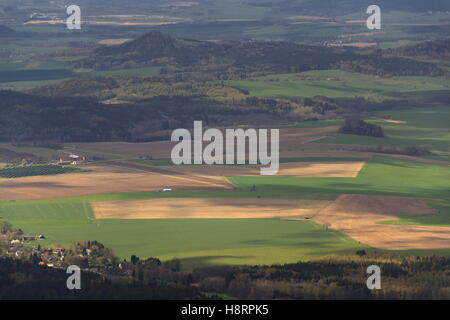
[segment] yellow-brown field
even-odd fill
[[[396,220],[398,215],[404,214],[413,215],[438,214],[435,210],[429,207],[420,200],[412,198],[380,196],[354,195],[342,195],[334,202],[321,211],[314,219],[317,222],[328,225],[332,229],[342,232],[362,243],[378,248],[389,250],[430,249],[450,248],[450,228],[446,227],[394,225],[376,224],[382,221],[392,220]]]
[[[300,163],[281,163],[277,176],[304,177],[356,177],[365,164],[364,162],[328,162],[324,163],[310,162],[304,162]],[[177,172],[191,174],[202,175],[210,177],[217,176],[256,176],[260,175],[260,166],[238,166],[220,165],[208,166],[185,165],[181,166],[176,166],[160,167]]]
[[[245,198],[217,198],[189,199],[172,198],[168,199],[159,199],[118,201],[96,202],[92,204],[96,219],[222,219],[283,218],[302,217],[316,214],[320,210],[330,203],[329,201],[305,200],[269,199]]]

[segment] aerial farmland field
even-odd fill
[[[450,167],[397,159],[376,157],[369,161],[356,178],[311,178],[235,176],[228,179],[242,190],[207,191],[162,193],[158,192],[100,195],[29,201],[7,202],[0,203],[0,215],[28,233],[44,234],[47,238],[39,243],[54,246],[64,246],[76,241],[95,238],[109,246],[121,257],[126,258],[134,254],[141,256],[157,256],[163,259],[180,258],[187,261],[186,268],[215,264],[261,264],[284,263],[310,259],[331,254],[352,252],[360,248],[368,248],[366,239],[358,243],[347,236],[323,226],[328,224],[324,210],[342,194],[377,195],[399,196],[406,201],[412,197],[423,199],[423,209],[412,204],[413,211],[396,212],[386,200],[377,210],[382,216],[380,228],[387,222],[394,223],[407,234],[416,234],[403,221],[410,218],[417,225],[449,225],[448,212]],[[299,208],[297,213],[286,213],[286,221],[274,216],[270,219],[260,219],[261,211],[254,207],[256,218],[250,212],[236,219],[234,215],[244,203],[253,203],[267,210],[266,202],[273,198],[272,216],[279,210],[278,216],[282,216],[282,203],[274,198],[295,199],[317,199],[292,201],[291,209]],[[443,237],[440,244],[436,240],[428,242],[428,252],[446,252],[444,243],[450,241],[448,230],[428,228],[429,236]],[[198,216],[189,218],[173,211],[177,207],[191,206],[203,198],[208,201],[203,204]],[[222,198],[226,205],[234,202],[230,198],[241,199],[234,210],[222,211],[215,203]],[[395,248],[404,250],[424,248],[411,243]],[[109,210],[112,214],[96,218],[95,210]],[[163,218],[158,207],[164,207],[166,202]],[[370,220],[369,225],[376,226],[377,220]],[[225,213],[229,211],[229,219],[225,219]],[[114,205],[109,209],[105,209],[107,204]],[[138,209],[139,217],[132,213]],[[249,191],[254,184],[257,190]],[[421,184],[413,183],[420,178]],[[174,216],[170,218],[170,212],[174,212]],[[438,231],[446,232],[440,236]],[[268,249],[273,253],[266,255]],[[433,208],[440,209],[438,214]],[[245,201],[249,197],[253,200]],[[316,201],[317,205],[311,206]]]

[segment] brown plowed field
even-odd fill
[[[225,178],[217,177],[206,179],[194,177],[188,175],[159,173],[148,170],[141,170],[130,167],[106,165],[92,165],[84,168],[94,170],[93,172],[66,174],[47,176],[39,176],[10,179],[0,179],[0,201],[23,200],[29,200],[49,198],[58,198],[113,193],[137,192],[144,191],[156,191],[165,188],[171,188],[175,190],[200,189],[231,189],[234,187]]]

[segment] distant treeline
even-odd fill
[[[175,259],[164,261],[153,257],[142,259],[134,255],[124,261],[114,255],[113,251],[97,241],[79,241],[57,252],[38,246],[34,248],[24,244],[17,244],[11,247],[9,240],[18,238],[24,233],[19,229],[15,230],[9,222],[2,222],[0,228],[0,299],[196,299],[219,298],[218,294],[241,299],[450,299],[448,268],[450,264],[450,258],[437,256],[423,257],[406,256],[395,253],[382,253],[359,250],[353,254],[333,256],[312,261],[268,266],[217,266],[199,267],[193,270],[183,269],[183,260]],[[65,267],[77,264],[82,270],[82,290],[67,291]],[[367,268],[371,265],[379,265],[382,270],[382,290],[369,290],[366,285],[367,277]],[[49,261],[54,265],[50,269],[46,265]],[[14,250],[21,253],[16,257]]]
[[[48,88],[40,88],[40,95],[20,93],[11,91],[0,91],[0,141],[12,142],[16,145],[40,146],[60,148],[62,142],[117,141],[142,142],[168,139],[168,131],[178,128],[191,128],[194,120],[202,120],[206,125],[219,126],[240,124],[245,118],[246,124],[258,125],[261,118],[271,122],[315,120],[327,118],[334,118],[348,114],[357,114],[415,105],[404,101],[385,101],[381,103],[369,102],[362,98],[348,99],[333,99],[319,96],[306,99],[275,99],[254,97],[236,89],[219,84],[209,85],[187,81],[173,84],[141,80],[137,80],[129,84],[115,84],[110,88],[99,85],[98,89],[92,89],[89,97],[79,97],[86,85],[82,79],[76,79]],[[106,97],[117,99],[130,99],[117,103],[103,103],[98,100]],[[94,88],[103,81],[99,78],[85,81]],[[75,97],[59,96],[60,93],[73,95]],[[6,156],[13,159],[14,155]]]
[[[135,256],[131,257],[130,261],[122,261],[119,268],[111,266],[111,258],[106,258],[102,251],[96,252],[100,245],[94,241],[89,246],[91,254],[97,257],[94,265],[96,273],[85,270],[82,274],[82,290],[69,291],[66,287],[67,274],[64,269],[50,268],[32,263],[0,257],[0,299],[199,299],[218,298],[217,293],[240,299],[450,299],[448,268],[450,258],[434,256],[430,257],[409,257],[393,254],[383,254],[359,252],[355,255],[332,257],[315,261],[281,265],[237,267],[229,266],[218,266],[198,268],[190,272],[182,271],[180,261],[176,260],[162,262],[155,257],[142,260]],[[366,270],[369,265],[379,265],[382,270],[382,290],[369,290],[366,285],[367,275]],[[82,246],[77,250],[70,249],[69,255],[76,256],[78,260],[67,259],[68,263],[84,263],[80,257],[88,257],[86,251],[87,247]],[[105,262],[103,270],[98,268]]]
[[[0,258],[0,300],[22,299],[37,299],[41,300],[62,299],[92,299],[99,300],[106,299],[110,300],[119,299],[152,300],[173,299],[209,299],[197,289],[191,286],[158,281],[147,283],[136,281],[131,278],[106,279],[97,273],[83,271],[82,276],[82,290],[68,290],[66,286],[68,275],[64,269],[51,268],[14,259],[8,258]]]
[[[204,291],[209,292],[223,293],[241,299],[446,299],[450,299],[448,268],[450,259],[443,257],[404,257],[386,254],[366,254],[362,251],[359,256],[334,257],[310,262],[302,262],[284,265],[241,267],[213,267],[196,270],[193,274],[193,279],[199,283],[199,288]],[[366,270],[369,265],[379,265],[382,270],[382,290],[369,290],[366,286]]]
[[[407,46],[396,49],[389,50],[398,55],[416,57],[425,57],[440,60],[438,59],[447,60],[450,58],[450,39],[448,38],[446,39],[441,39],[430,41],[425,41],[420,43]]]

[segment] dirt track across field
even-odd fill
[[[344,233],[358,241],[369,245],[373,247],[390,250],[435,249],[450,248],[450,227],[416,226],[376,224],[379,222],[398,219],[397,215],[405,214],[410,215],[438,214],[435,210],[429,207],[421,201],[417,199],[411,198],[380,196],[354,195],[342,195],[334,202],[324,209],[320,211],[318,215],[313,217],[315,221],[328,226],[333,229]]]
[[[315,214],[331,202],[327,201],[305,200],[269,199],[245,198],[214,198],[192,199],[171,198],[169,199],[156,199],[142,200],[120,201],[96,202],[92,204],[96,219],[221,219],[282,218],[302,217]]]

